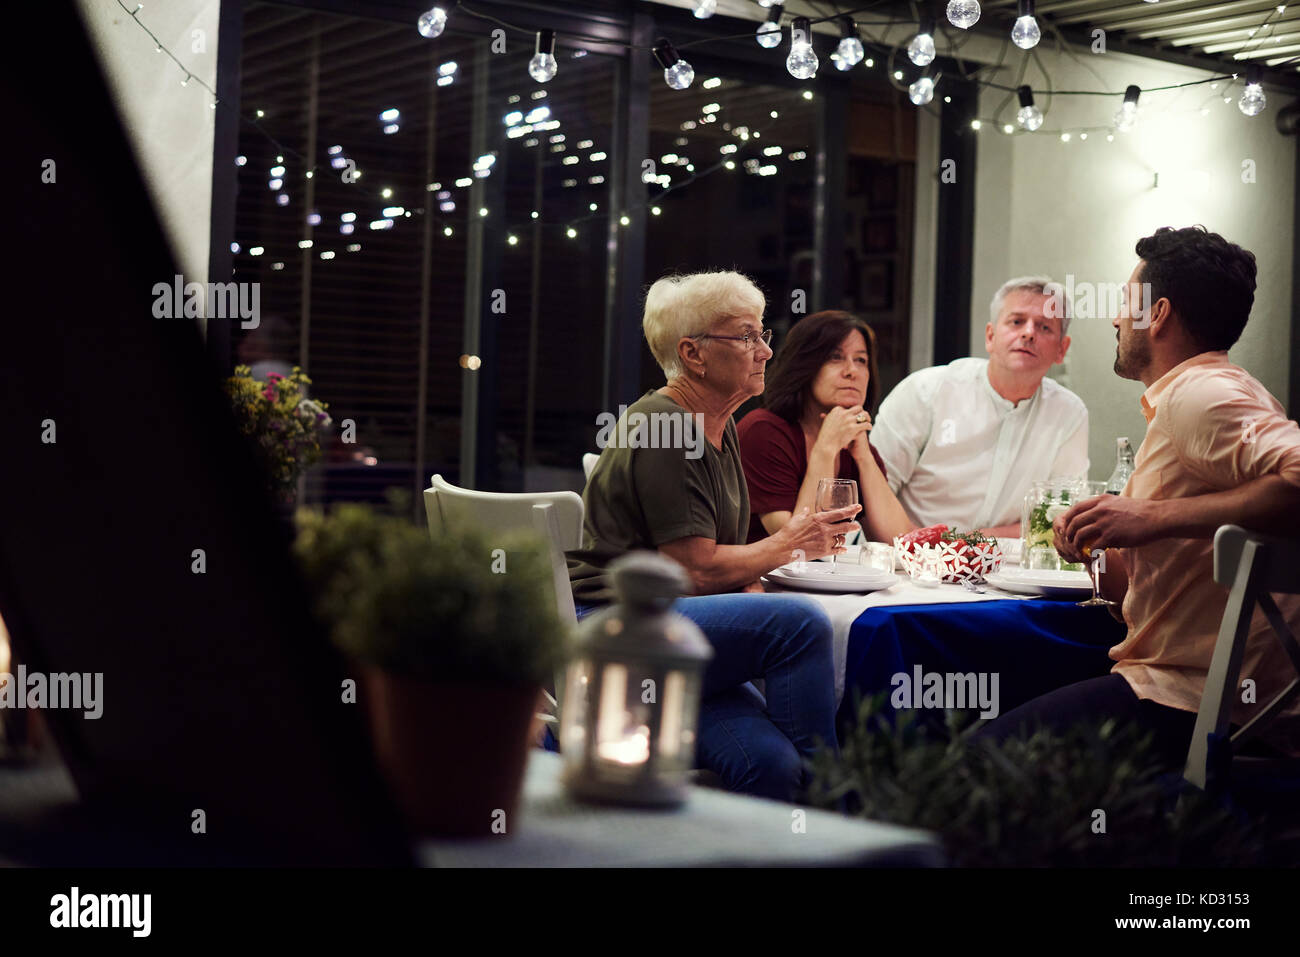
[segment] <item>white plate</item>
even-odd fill
[[[828,562],[814,561],[810,562],[790,562],[778,568],[787,577],[801,579],[847,580],[864,581],[892,577],[892,573],[879,569],[851,562],[840,562],[833,566]]]
[[[1050,597],[1078,597],[1085,598],[1091,596],[1092,586],[1088,573],[1077,571],[1028,570],[1005,565],[1000,571],[988,575],[986,579],[989,585],[1004,590],[1022,594],[1032,594]]]
[[[833,593],[863,593],[886,589],[899,582],[898,576],[885,573],[878,573],[871,577],[842,575],[800,576],[788,573],[787,568],[776,568],[765,577],[779,586],[790,588]]]

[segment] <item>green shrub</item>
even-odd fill
[[[939,834],[951,862],[959,866],[1198,866],[1205,867],[1246,866],[1266,863],[1262,830],[1231,815],[1200,792],[1188,792],[1173,811],[1168,774],[1150,753],[1150,739],[1112,721],[1078,725],[1063,735],[1046,729],[1000,742],[970,740],[975,725],[964,726],[954,711],[946,716],[948,737],[918,725],[912,712],[899,712],[892,725],[881,717],[884,695],[860,703],[856,726],[843,736],[838,758],[824,750],[813,761],[812,803],[833,808],[843,800],[863,818],[928,830]],[[1104,812],[1105,833],[1097,833],[1098,810]]]
[[[535,533],[488,534],[464,524],[451,528],[437,541],[403,518],[361,505],[339,505],[328,515],[304,509],[297,514],[298,532],[294,550],[312,593],[313,609],[339,647],[356,658],[397,674],[436,680],[499,683],[541,683],[551,678],[566,652],[567,634],[556,614],[550,564],[544,544]]]

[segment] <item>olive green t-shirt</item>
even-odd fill
[[[749,504],[734,421],[727,421],[720,449],[714,447],[703,434],[702,421],[665,396],[653,390],[626,409],[614,428],[605,428],[599,437],[604,447],[583,494],[585,510],[582,548],[567,552],[569,573],[575,601],[599,604],[614,599],[603,573],[609,563],[630,550],[654,550],[663,544],[687,537],[704,537],[726,546],[746,543],[749,518]]]

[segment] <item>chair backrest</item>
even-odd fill
[[[599,454],[595,453],[584,453],[582,457],[582,465],[585,478],[589,480],[599,458]]]
[[[1224,525],[1217,530],[1214,540],[1214,578],[1217,583],[1231,588],[1237,578],[1238,570],[1247,541],[1255,541],[1254,562],[1263,569],[1257,571],[1256,587],[1263,591],[1293,594],[1300,592],[1300,542],[1261,535],[1233,525]]]
[[[539,533],[547,544],[550,555],[557,610],[563,622],[570,626],[577,622],[564,552],[581,546],[583,523],[583,503],[581,497],[572,491],[521,493],[498,493],[464,489],[453,485],[438,475],[433,475],[430,487],[424,492],[428,525],[432,536],[438,538],[450,516],[468,518],[487,531],[508,531],[531,529]]]
[[[1239,682],[1242,661],[1256,605],[1262,610],[1295,668],[1300,673],[1300,647],[1269,593],[1300,593],[1300,542],[1267,537],[1230,524],[1217,529],[1214,541],[1214,581],[1230,589],[1196,719],[1183,778],[1200,789],[1219,787],[1230,761],[1232,748],[1256,734],[1300,692],[1300,679],[1294,680],[1235,733],[1228,737],[1231,710]]]

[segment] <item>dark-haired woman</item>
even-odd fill
[[[857,480],[863,509],[858,518],[869,540],[887,541],[914,528],[887,482],[883,463],[867,440],[878,395],[875,334],[865,322],[844,311],[824,311],[808,316],[793,326],[769,371],[763,407],[748,414],[738,426],[739,444],[751,505],[750,542],[756,541],[778,531],[805,508],[815,512],[818,483],[825,478],[848,478]]]

